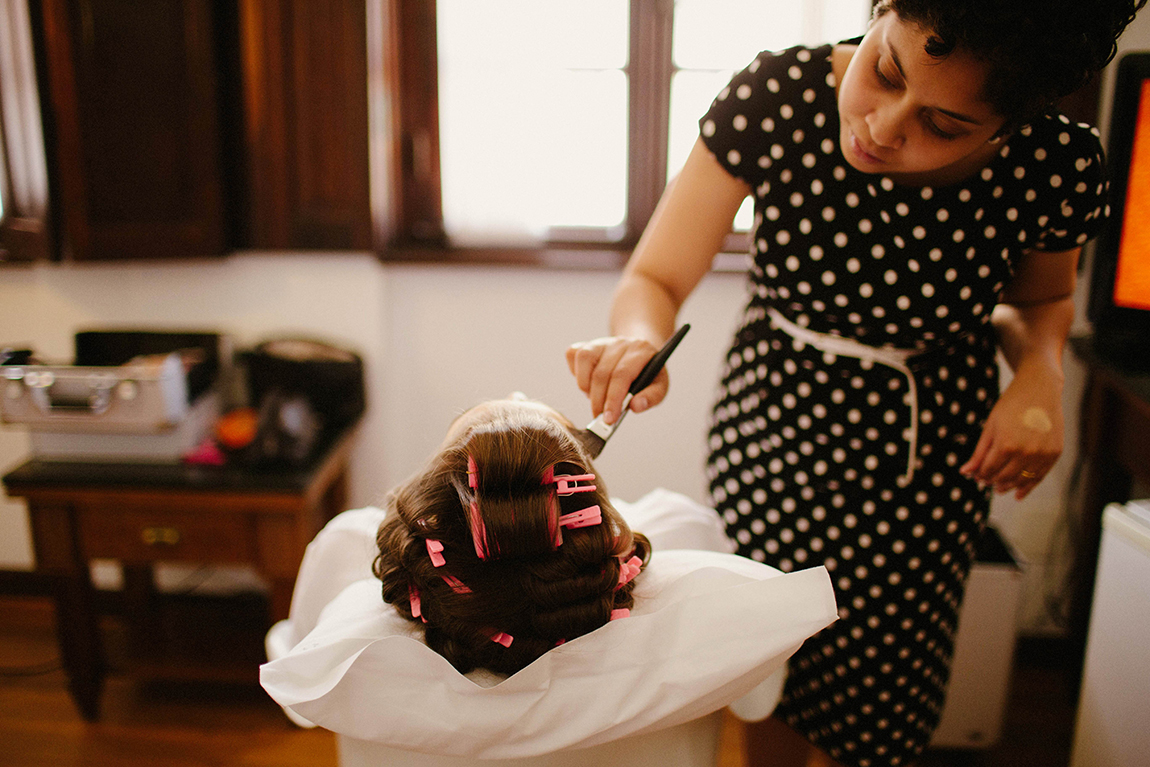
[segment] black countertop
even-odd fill
[[[156,489],[196,491],[263,492],[297,493],[305,489],[333,451],[342,446],[355,430],[355,423],[322,435],[308,460],[299,466],[278,465],[264,466],[249,466],[241,464],[227,464],[220,466],[174,463],[110,463],[29,459],[3,476],[3,483],[10,494],[18,495],[21,487],[129,487],[133,489]]]

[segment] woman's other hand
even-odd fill
[[[575,376],[578,386],[589,398],[593,416],[603,415],[607,424],[617,421],[622,411],[623,401],[630,386],[646,364],[658,352],[658,347],[645,340],[620,337],[606,337],[573,344],[567,349],[566,358],[571,373]],[[641,412],[662,402],[669,388],[669,376],[664,368],[651,385],[636,394],[630,402],[629,409],[634,412]]]
[[[1014,490],[1017,500],[1026,497],[1055,464],[1063,449],[1063,419],[1061,405],[1062,380],[1060,374],[1035,368],[1019,370],[992,410],[971,458],[960,470],[965,475],[1005,493]]]

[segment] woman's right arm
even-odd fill
[[[625,268],[614,295],[610,321],[612,336],[572,345],[567,352],[567,362],[581,390],[589,396],[594,417],[606,412],[605,420],[611,424],[618,418],[627,389],[645,364],[674,332],[676,316],[681,306],[706,273],[731,228],[732,219],[750,190],[749,184],[728,174],[700,138],[695,144],[681,172],[667,188]],[[660,403],[667,393],[668,379],[665,369],[653,384],[633,399],[629,408],[638,412]]]

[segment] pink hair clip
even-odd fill
[[[492,641],[501,645],[506,648],[509,648],[513,641],[513,637],[505,632],[500,632],[495,634],[491,638]]]
[[[600,524],[602,521],[601,509],[597,504],[568,514],[561,515],[558,519],[559,526],[571,529],[586,527]]]
[[[555,548],[563,544],[561,527],[575,528],[600,524],[602,520],[600,508],[595,506],[560,516],[555,510],[554,495],[547,501],[552,511],[552,518],[558,521],[551,524]],[[572,474],[555,475],[553,465],[545,470],[542,481],[544,485],[556,484],[556,496],[569,496],[577,493],[594,492],[597,488],[594,484],[579,485],[578,482],[590,482],[596,479],[595,474],[570,475]]]
[[[629,617],[631,611],[627,608],[618,608],[611,611],[609,620],[612,621],[624,618]]]
[[[562,528],[566,527],[572,529],[597,525],[602,523],[601,509],[598,505],[590,506],[577,511],[555,517],[554,504],[551,502],[552,514],[551,520],[555,518],[555,522],[550,523],[553,527],[554,545],[557,549],[563,543]]]
[[[421,608],[421,601],[419,592],[413,587],[409,585],[409,597],[412,616],[420,618],[425,623],[427,622],[426,618],[422,615]]]
[[[637,556],[632,556],[629,560],[620,563],[619,581],[616,590],[623,587],[637,576],[641,572],[642,562],[641,558]]]
[[[445,565],[446,561],[442,554],[444,547],[442,543],[438,540],[432,539],[426,539],[425,543],[429,556],[434,567],[440,567]]]
[[[446,575],[441,576],[445,583],[457,594],[463,594],[472,593],[472,590],[458,579],[453,576],[444,574]]]
[[[571,475],[554,475],[552,471],[550,474],[550,481],[545,481],[545,484],[555,483],[557,486],[556,494],[560,496],[568,496],[576,493],[593,492],[598,488],[593,484],[579,485],[578,482],[592,482],[597,477],[593,474]]]

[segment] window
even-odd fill
[[[47,225],[48,183],[33,52],[32,33],[27,1],[23,0],[0,0],[0,261],[28,261],[49,257],[50,241]]]
[[[437,3],[441,173],[444,226],[452,242],[534,242],[559,239],[620,240],[626,216],[628,97],[628,0],[582,0],[573,3],[532,0],[441,0]]]
[[[454,246],[627,248],[637,240],[668,179],[679,169],[697,135],[697,120],[735,71],[747,65],[760,50],[849,38],[865,31],[871,0],[581,0],[577,3],[542,0],[398,0],[401,33],[437,29],[435,45],[402,39],[399,111],[404,111],[400,168],[402,194],[439,195],[440,204],[404,199],[397,233],[400,243],[447,242]],[[432,105],[422,103],[410,71],[421,67],[437,84]],[[435,23],[417,25],[413,7],[425,4],[423,20]],[[750,220],[749,204],[735,221],[745,229]]]
[[[781,49],[798,44],[813,44],[848,39],[862,34],[870,16],[871,0],[809,0],[803,2],[740,0],[676,0],[672,57],[674,72],[671,82],[668,155],[666,178],[672,177],[683,164],[698,134],[698,121],[716,95],[737,71],[748,65],[759,51]],[[751,227],[752,205],[748,197],[735,220],[735,230],[746,231]]]

